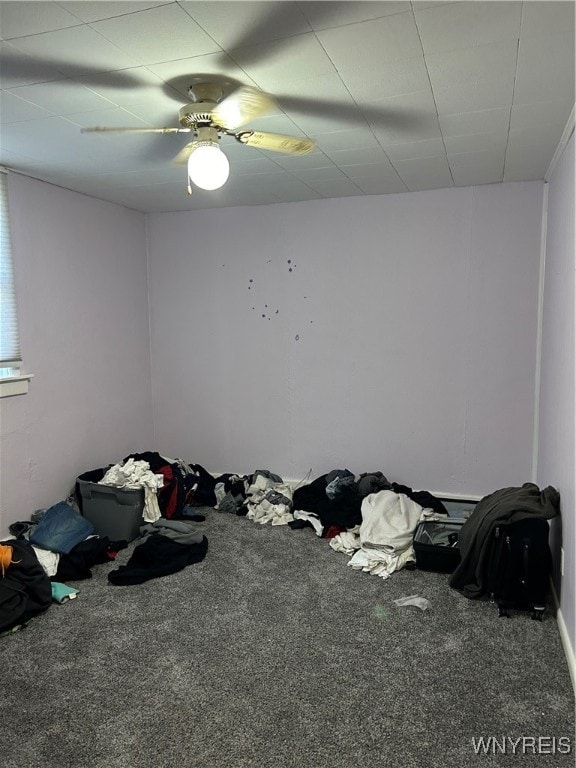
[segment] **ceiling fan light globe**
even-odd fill
[[[188,160],[188,176],[195,186],[208,191],[216,190],[225,184],[229,175],[229,162],[226,156],[221,150],[217,144],[208,143],[197,146],[191,153]]]

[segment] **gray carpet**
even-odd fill
[[[70,583],[81,590],[76,600],[52,607],[21,632],[0,639],[2,682],[0,698],[0,764],[5,768],[383,768],[461,768],[465,766],[574,766],[574,698],[555,620],[550,611],[542,624],[521,613],[504,620],[490,602],[471,602],[447,586],[447,575],[413,571],[399,571],[387,581],[351,570],[344,555],[335,552],[311,531],[257,525],[246,519],[211,511],[198,526],[209,538],[207,559],[174,575],[130,587],[110,586],[106,573],[127,560],[132,548],[121,553],[115,564],[95,566],[92,580]],[[482,737],[548,737],[543,749],[553,751],[552,737],[570,739],[571,754],[531,754],[530,742],[523,742],[529,753],[475,754],[472,739]],[[431,610],[394,606],[393,599],[416,593],[431,600]]]

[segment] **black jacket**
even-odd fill
[[[541,491],[535,483],[526,483],[519,487],[511,487],[498,490],[480,500],[463,526],[459,535],[461,562],[451,576],[449,584],[469,598],[478,598],[487,593],[487,570],[494,529],[500,525],[505,525],[532,517],[551,519],[559,513],[560,493],[551,485]]]
[[[52,601],[51,582],[44,569],[39,562],[32,546],[27,540],[9,540],[2,543],[13,548],[12,562],[6,569],[3,577],[0,571],[0,632],[6,631],[17,625],[23,624],[31,618],[47,610]]]

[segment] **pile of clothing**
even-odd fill
[[[362,523],[354,528],[337,535],[330,542],[330,546],[335,550],[352,556],[347,564],[351,567],[386,579],[394,572],[416,561],[413,545],[414,533],[420,521],[438,515],[432,508],[424,508],[404,493],[398,493],[392,490],[384,490],[367,495],[362,501],[361,510]]]

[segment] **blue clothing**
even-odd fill
[[[48,509],[29,538],[30,543],[38,547],[62,554],[69,554],[74,547],[89,536],[95,533],[95,529],[91,522],[86,519],[66,503],[62,501]]]

